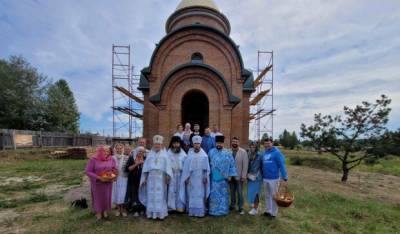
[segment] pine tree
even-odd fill
[[[68,132],[72,132],[76,133],[79,129],[79,117],[80,117],[77,106],[75,101],[74,96],[68,85],[68,83],[62,79],[49,86],[47,93],[47,102],[46,106],[47,114],[47,121],[49,125],[49,130],[54,131]]]
[[[389,119],[389,114],[391,110],[389,106],[391,99],[384,95],[374,103],[364,102],[354,108],[344,106],[344,114],[335,116],[328,115],[322,116],[322,114],[315,114],[314,119],[314,124],[309,126],[301,124],[301,136],[307,140],[318,150],[322,148],[339,159],[342,164],[342,183],[347,181],[350,170],[360,165],[362,161],[381,155],[380,151],[374,150],[378,147],[373,144],[367,144],[372,139],[379,139]]]
[[[289,148],[290,146],[291,139],[290,139],[291,137],[289,132],[288,132],[285,128],[283,132],[279,137],[279,141],[282,146],[286,148]]]
[[[290,136],[290,143],[289,145],[290,149],[294,149],[296,146],[297,145],[299,144],[299,141],[295,132],[294,130]]]

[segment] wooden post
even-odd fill
[[[4,144],[5,144],[4,141],[4,135],[1,131],[0,136],[0,150],[4,150],[5,149]]]
[[[12,133],[12,137],[13,147],[15,151],[17,147],[16,148],[15,135],[15,130],[13,130]]]
[[[50,147],[53,147],[54,145],[54,136],[52,135],[50,135]]]
[[[42,140],[42,131],[39,131],[38,141],[39,147],[40,148],[42,148],[43,143]]]

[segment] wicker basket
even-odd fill
[[[118,177],[118,172],[115,170],[111,170],[107,171],[103,171],[98,175],[104,179],[111,181],[115,179],[116,179],[117,175]]]
[[[294,201],[294,197],[293,193],[290,192],[287,186],[282,186],[280,183],[278,190],[279,191],[275,194],[274,199],[279,207],[289,207]]]

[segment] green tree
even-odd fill
[[[279,137],[279,141],[282,146],[286,148],[288,148],[290,145],[290,134],[285,128],[283,132]]]
[[[0,128],[22,129],[39,130],[45,125],[45,112],[43,102],[44,102],[46,83],[46,77],[43,75],[38,73],[36,69],[29,64],[23,57],[17,56],[11,56],[9,61],[4,60],[0,60]]]
[[[46,76],[41,74],[22,57],[18,56],[11,56],[9,60],[0,60],[0,128],[27,130],[64,131],[77,132],[79,127],[79,114],[75,102],[74,96],[65,80],[60,80],[53,84],[49,83]]]
[[[364,143],[371,145],[370,149],[368,149],[369,151],[377,156],[377,158],[383,157],[390,154],[391,155],[395,155],[400,156],[400,129],[396,131],[387,131],[382,135],[378,137],[369,139]]]
[[[78,132],[79,128],[79,117],[80,117],[73,93],[70,89],[67,82],[62,79],[49,86],[47,93],[47,104],[46,102],[47,121],[49,125],[48,129],[52,131],[71,132]]]
[[[294,131],[291,133],[285,129],[281,135],[279,136],[279,140],[280,144],[286,148],[292,149],[296,148],[295,147],[299,142],[299,141],[295,132]]]
[[[390,131],[386,132],[382,139],[383,142],[386,142],[385,149],[386,147],[386,153],[389,154],[400,156],[400,129],[396,130],[398,131]]]
[[[298,137],[297,136],[295,132],[293,131],[291,135],[290,134],[290,138],[289,145],[290,149],[294,149],[299,143]]]
[[[382,94],[381,98],[374,103],[364,102],[354,108],[344,107],[344,116],[337,115],[333,117],[330,115],[323,116],[317,113],[314,118],[314,124],[308,127],[304,124],[301,125],[301,136],[310,142],[318,150],[324,149],[339,159],[342,164],[342,182],[346,182],[350,171],[357,166],[363,161],[371,157],[376,157],[376,153],[373,149],[375,145],[365,144],[366,140],[379,138],[385,128],[384,126],[388,121],[388,117],[391,110],[388,106],[392,101]]]

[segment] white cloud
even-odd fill
[[[373,101],[383,93],[393,99],[391,119],[391,127],[399,126],[398,118],[400,114],[398,110],[400,106],[398,91],[400,87],[400,43],[398,22],[400,21],[400,3],[396,1],[387,1],[383,4],[370,1],[266,1],[259,0],[240,1],[220,1],[231,22],[234,40],[239,43],[245,58],[246,65],[254,69],[257,63],[256,53],[258,49],[265,50],[275,50],[275,103],[277,110],[275,120],[275,132],[279,133],[286,129],[298,131],[301,123],[311,123],[314,113],[335,114],[340,113],[344,105],[353,106],[364,100]],[[266,118],[264,122],[270,121]]]
[[[397,24],[400,20],[400,2],[396,0],[380,2],[371,0],[363,1],[287,0],[216,0],[217,5],[228,17],[232,26],[231,36],[240,46],[246,67],[254,69],[256,65],[256,50],[275,50],[275,73],[276,83],[275,98],[277,108],[275,126],[277,134],[285,128],[298,131],[301,122],[310,123],[315,112],[322,112],[328,114],[340,111],[343,105],[354,105],[364,100],[374,100],[383,92],[393,99],[390,127],[399,127],[399,118],[400,58],[400,28]],[[42,72],[54,78],[64,78],[68,80],[75,94],[79,108],[86,120],[108,125],[111,111],[111,44],[131,44],[133,48],[133,61],[137,72],[148,64],[154,46],[165,34],[164,27],[166,19],[174,10],[180,0],[171,1],[155,0],[137,1],[123,0],[115,1],[99,0],[95,2],[87,0],[61,1],[39,0],[35,1],[0,1],[0,42],[4,47],[0,52],[0,57],[4,58],[14,54],[21,54]]]

